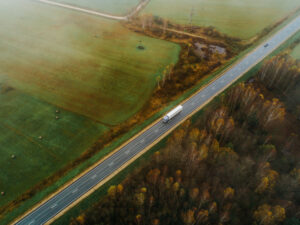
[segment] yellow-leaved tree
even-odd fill
[[[253,216],[256,221],[260,224],[265,225],[274,225],[278,224],[284,220],[286,216],[285,215],[285,209],[278,205],[277,205],[273,207],[267,204],[262,204],[264,205],[259,206],[257,210],[255,211]]]

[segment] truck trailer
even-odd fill
[[[183,106],[181,105],[178,106],[172,110],[163,117],[163,122],[166,123],[167,123],[173,118],[177,115],[183,110]]]

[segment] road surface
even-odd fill
[[[208,101],[231,85],[236,80],[262,60],[289,38],[299,30],[300,26],[300,15],[268,40],[262,44],[228,70],[221,76],[215,80],[196,94],[183,104],[183,112],[171,120],[168,124],[164,124],[161,120],[145,131],[130,142],[118,151],[102,162],[93,169],[84,175],[47,201],[16,223],[18,225],[40,225],[45,223],[48,221],[94,187],[105,178],[117,170],[123,165],[137,154],[162,136],[166,135],[168,131],[177,126],[191,114],[198,110],[200,106],[205,105]],[[268,43],[268,47],[263,46]]]
[[[139,13],[139,11],[143,9],[150,1],[151,0],[144,0],[139,3],[134,9],[134,10],[127,15],[125,16],[117,16],[109,14],[103,13],[96,11],[83,8],[74,6],[72,5],[61,3],[56,2],[51,0],[36,0],[38,1],[47,4],[60,7],[77,11],[93,15],[99,16],[110,19],[123,21],[121,20],[127,20],[131,17]]]

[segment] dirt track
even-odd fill
[[[100,12],[87,9],[66,4],[60,3],[54,1],[48,0],[36,0],[38,1],[47,4],[60,7],[69,9],[82,12],[89,14],[95,15],[110,19],[123,21],[121,20],[127,20],[133,16],[139,13],[150,1],[151,0],[143,0],[134,8],[135,9],[125,16],[119,16],[103,13]]]

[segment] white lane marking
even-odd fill
[[[195,104],[195,102],[192,102],[191,105],[194,106]]]
[[[57,203],[56,203],[52,205],[51,208],[52,209],[56,207],[57,205]]]
[[[109,163],[109,167],[110,166],[114,165],[114,162],[110,162],[112,163]]]
[[[201,97],[203,98],[207,95],[204,94],[202,94]]]
[[[215,90],[216,89],[214,85],[212,88],[212,90]]]
[[[126,153],[124,154],[128,154],[127,155],[130,153],[130,150],[128,150],[124,152]]]
[[[226,81],[222,79],[220,82],[223,83]]]
[[[159,129],[157,129],[156,128],[155,133],[158,133],[159,131]]]
[[[33,220],[27,225],[31,225],[35,223],[35,220]]]
[[[78,190],[78,188],[77,188],[71,192],[73,193],[73,194],[77,192]]]
[[[144,143],[145,141],[143,138],[140,142],[140,143]]]
[[[97,174],[94,174],[91,178],[91,179],[95,179],[97,176]]]

